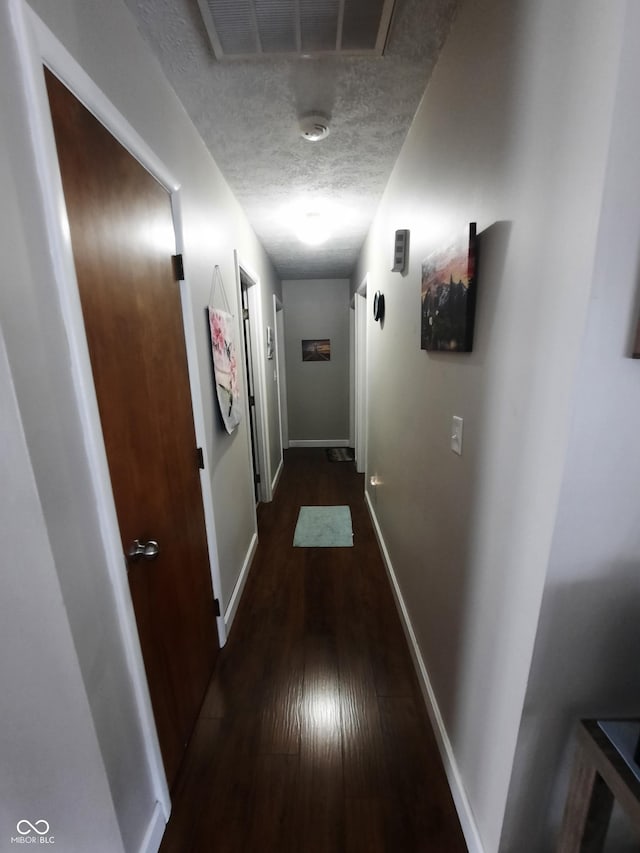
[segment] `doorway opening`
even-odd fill
[[[354,346],[355,368],[355,446],[356,468],[359,473],[365,473],[367,465],[367,295],[368,275],[363,281],[356,291],[354,297],[355,319],[355,339]]]
[[[261,489],[260,491],[261,480],[260,467],[258,459],[258,439],[256,419],[256,393],[253,360],[253,344],[251,332],[248,292],[249,282],[241,269],[241,285],[244,356],[247,384],[249,420],[249,434],[255,502],[256,506],[260,501]]]
[[[242,332],[247,396],[247,410],[249,442],[249,450],[256,505],[260,502],[269,502],[272,498],[271,468],[269,456],[270,438],[266,411],[265,352],[260,285],[258,277],[251,273],[246,265],[239,260],[236,252],[236,266],[239,289],[239,301],[242,307]]]
[[[282,452],[289,447],[286,378],[285,355],[285,335],[283,302],[274,294],[275,338],[275,349],[276,371],[278,390],[278,403],[281,451],[280,456],[282,461]]]

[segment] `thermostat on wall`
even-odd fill
[[[392,268],[392,271],[404,272],[406,267],[409,232],[408,228],[395,231],[394,256],[394,264]]]

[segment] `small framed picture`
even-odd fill
[[[331,357],[331,344],[330,339],[302,339],[302,361],[330,361]]]

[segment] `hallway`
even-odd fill
[[[466,850],[364,500],[362,478],[351,463],[329,463],[323,449],[286,450],[284,471],[273,503],[259,506],[259,546],[227,646],[223,649],[173,793],[173,810],[160,853],[248,853],[253,850],[262,853],[380,853],[461,853]],[[350,504],[355,547],[338,549],[294,549],[291,544],[300,505]]]

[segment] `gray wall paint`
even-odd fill
[[[0,521],[0,552],[2,556],[2,593],[0,597],[0,670],[3,679],[0,694],[0,754],[3,760],[0,775],[0,850],[12,850],[11,837],[18,837],[17,822],[47,820],[56,848],[75,853],[94,850],[98,853],[117,853],[124,849],[69,627],[21,421],[2,335],[0,330],[0,431],[3,439],[0,466],[3,500]],[[113,713],[121,720],[117,707]]]
[[[94,726],[100,753],[87,751],[87,767],[68,779],[64,738],[50,740],[51,757],[60,754],[59,794],[67,790],[67,809],[73,814],[77,778],[106,776],[109,786],[106,797],[98,795],[86,814],[86,824],[94,828],[91,843],[77,845],[71,838],[68,849],[118,850],[108,827],[108,811],[114,807],[125,849],[137,851],[156,805],[139,717],[117,615],[84,438],[69,349],[54,278],[31,135],[26,119],[26,100],[6,2],[0,5],[0,92],[3,120],[0,130],[0,175],[4,186],[2,248],[10,266],[0,292],[0,315],[18,404],[54,563],[38,555],[32,571],[56,573],[65,605],[48,611],[52,631],[70,629],[78,659],[74,661],[65,647],[57,646],[60,669],[69,668],[83,683],[89,705],[79,709],[78,732]],[[185,267],[193,303],[209,468],[213,490],[224,607],[228,603],[255,532],[255,516],[245,423],[231,438],[220,427],[213,395],[205,310],[209,297],[213,265],[220,264],[232,307],[236,313],[234,247],[256,272],[265,291],[280,290],[275,274],[238,205],[139,34],[127,9],[120,3],[33,0],[31,6],[170,170],[182,188]],[[18,691],[4,697],[11,710],[4,719],[14,719],[21,701]],[[17,762],[36,761],[38,740],[20,756],[10,754]],[[19,771],[4,763],[4,779],[18,778]],[[39,586],[34,587],[33,612],[40,612]],[[43,603],[49,593],[42,586]],[[68,702],[77,702],[73,691]]]
[[[285,329],[289,434],[290,441],[349,441],[349,280],[290,280],[283,282],[283,297],[285,316]],[[302,362],[301,339],[329,338],[331,342],[331,362]]]
[[[470,0],[462,6],[391,178],[352,280],[352,289],[370,272],[370,293],[381,288],[386,298],[385,327],[369,322],[369,443],[369,472],[380,485],[367,485],[431,682],[459,777],[486,852],[494,853],[499,847],[508,790],[551,546],[569,435],[572,395],[590,296],[622,30],[623,1],[604,6],[595,0]],[[474,352],[469,355],[428,354],[420,350],[420,263],[455,224],[477,221],[481,255]],[[405,278],[389,273],[394,230],[411,229],[410,266]],[[452,415],[464,417],[464,450],[461,458],[448,449]],[[527,835],[512,850],[535,849],[536,840]],[[543,796],[540,788],[528,791],[531,798]]]
[[[566,795],[569,771],[575,745],[572,737],[576,720],[581,717],[637,715],[640,704],[640,684],[636,663],[640,639],[640,532],[637,491],[640,474],[640,455],[637,448],[637,426],[640,415],[640,365],[630,358],[640,308],[637,271],[640,254],[640,167],[636,153],[640,146],[640,119],[637,108],[637,81],[640,70],[640,8],[630,2],[624,29],[624,46],[602,212],[598,236],[594,284],[576,382],[570,440],[532,668],[521,727],[508,808],[503,849],[512,853],[523,849],[524,839],[532,853],[552,850]]]

